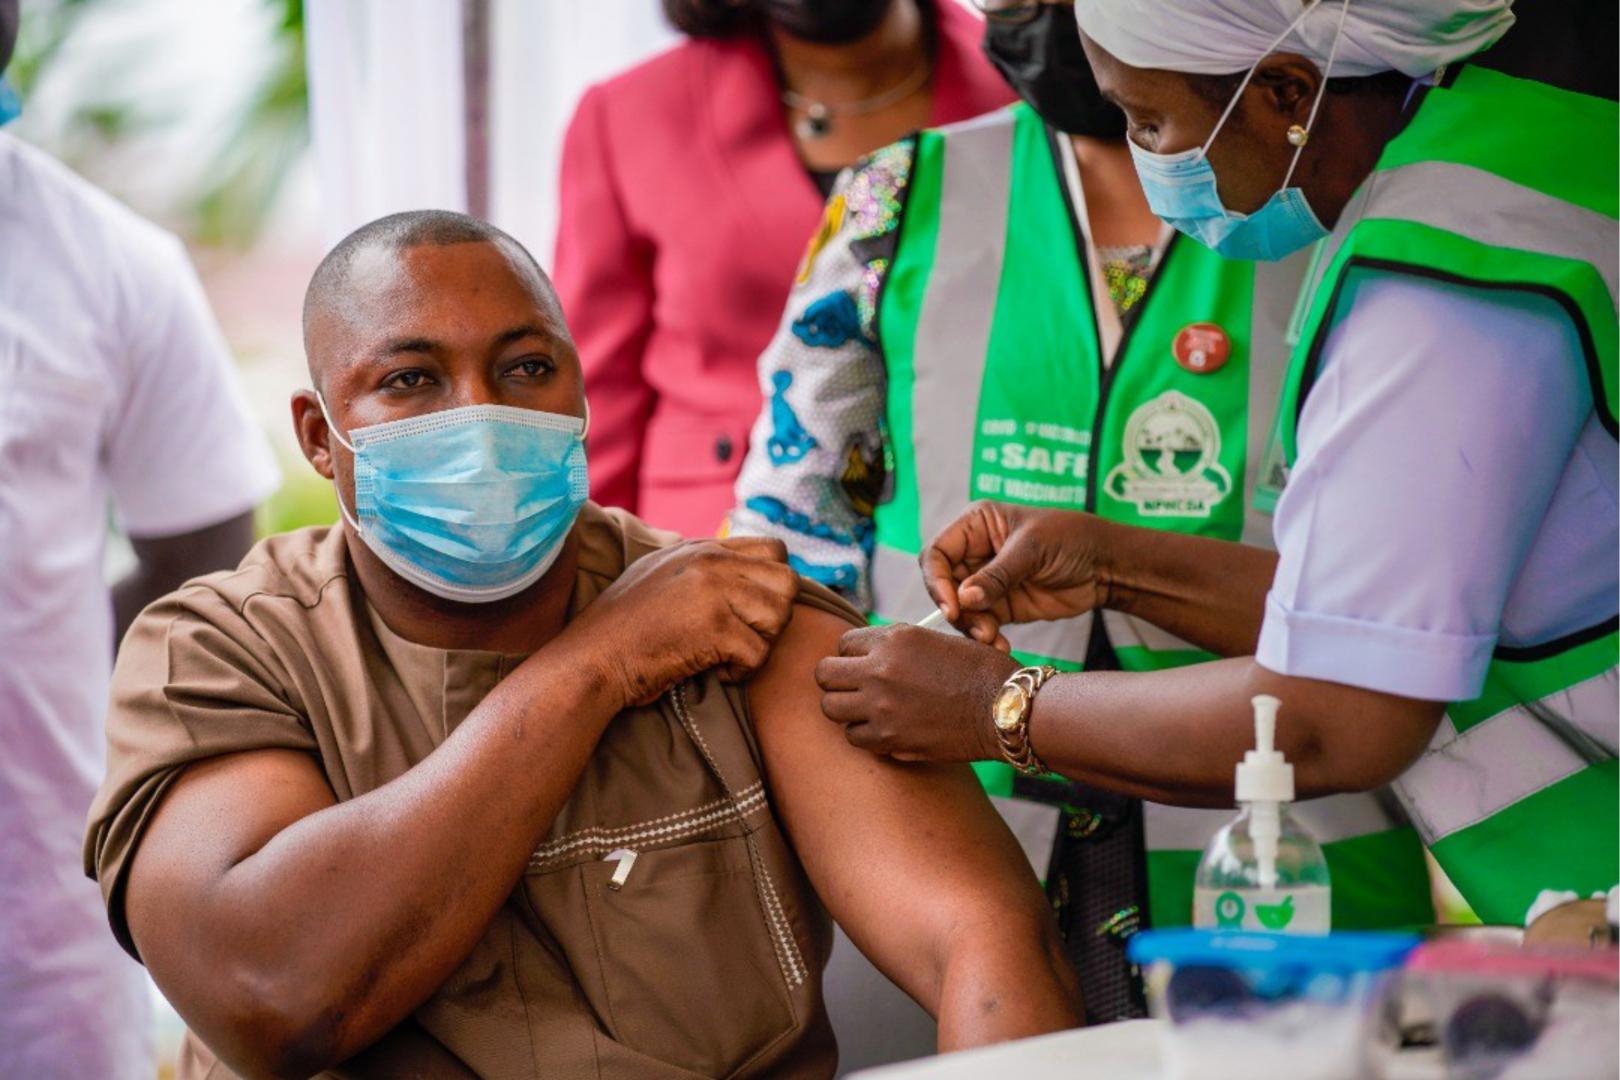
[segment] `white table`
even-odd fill
[[[991,1080],[1004,1077],[1020,1080],[1074,1080],[1088,1076],[1113,1080],[1157,1080],[1161,1076],[1157,1020],[1136,1020],[1059,1033],[853,1073],[847,1080]]]

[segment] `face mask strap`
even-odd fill
[[[1246,73],[1205,142],[1200,149],[1200,156],[1206,156],[1209,148],[1233,111],[1260,64],[1268,56],[1324,2],[1324,0],[1312,0],[1291,23],[1269,43]],[[1348,7],[1349,0],[1344,0],[1346,12]],[[1343,16],[1340,25],[1342,32]]]
[[[1351,0],[1342,0],[1341,14],[1329,53],[1321,87],[1309,113],[1305,127],[1306,138],[1301,140],[1296,148],[1288,169],[1282,182],[1280,190],[1287,190],[1309,136],[1327,91],[1327,83],[1339,49]]]
[[[316,390],[317,397],[323,416],[327,423],[331,434],[336,438],[339,443],[353,454],[355,451],[353,446],[343,435],[333,421],[331,417],[321,391]]]
[[[355,449],[343,436],[333,421],[328,410],[321,391],[316,390],[317,399],[323,415],[329,427],[329,431],[337,441],[353,454]],[[340,493],[334,479],[334,492],[341,517],[352,528],[356,535],[363,536],[360,526],[345,507]]]
[[[343,503],[341,493],[336,491],[336,488],[334,484],[334,492],[341,517],[353,530],[357,536],[365,536],[356,520],[352,517]]]

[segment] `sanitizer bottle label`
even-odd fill
[[[1200,888],[1195,890],[1193,920],[1195,927],[1206,929],[1239,930],[1312,934],[1326,934],[1331,926],[1331,890],[1323,885],[1266,891],[1245,889],[1218,889]]]

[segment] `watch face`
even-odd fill
[[[996,699],[993,710],[995,726],[1002,732],[1011,733],[1017,730],[1024,716],[1027,693],[1018,685],[1003,686]]]

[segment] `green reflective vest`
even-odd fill
[[[1124,339],[1111,365],[1103,360],[1080,235],[1058,154],[1066,154],[1032,110],[1022,105],[918,136],[895,253],[878,297],[877,329],[888,377],[887,416],[893,495],[876,508],[871,580],[877,620],[914,621],[932,610],[915,563],[922,544],[978,498],[1092,511],[1113,521],[1270,545],[1270,521],[1245,497],[1257,472],[1282,376],[1285,328],[1305,265],[1232,263],[1179,236],[1167,247],[1149,290],[1126,319]],[[1335,927],[1410,925],[1433,919],[1420,841],[1387,795],[1355,794],[1302,802],[1299,815],[1325,845],[1333,871]],[[1190,920],[1193,873],[1203,847],[1232,813],[1148,805],[1144,812],[1152,925],[1179,926]],[[1126,670],[1145,670],[1210,659],[1209,655],[1139,619],[1104,611],[1108,639]],[[1081,668],[1094,627],[1088,616],[1008,629],[1018,656],[1071,671]],[[1199,373],[1176,362],[1172,344],[1189,324],[1215,324],[1230,343],[1225,365]],[[992,794],[1011,792],[1008,767],[991,764],[980,770]],[[1275,358],[1251,367],[1250,356]]]
[[[1555,298],[1577,323],[1597,413],[1611,435],[1616,432],[1617,104],[1466,66],[1453,83],[1431,89],[1407,128],[1389,144],[1316,258],[1278,419],[1283,455],[1293,465],[1298,416],[1316,374],[1324,342],[1339,313],[1341,290],[1351,270],[1401,272],[1479,287],[1527,290]],[[1620,740],[1616,621],[1612,620],[1535,648],[1498,648],[1479,699],[1451,705],[1430,747],[1394,786],[1437,860],[1480,917],[1488,923],[1520,923],[1540,888],[1572,889],[1584,895],[1620,881],[1616,745]]]

